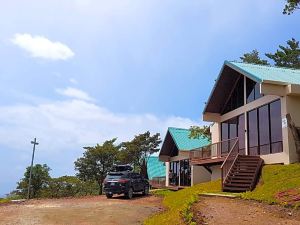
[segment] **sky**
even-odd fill
[[[36,151],[35,163],[47,164],[51,169],[51,176],[74,175],[74,161],[82,155],[84,146],[91,146],[117,136],[119,142],[132,139],[135,135],[149,130],[153,133],[160,132],[163,139],[168,126],[188,128],[192,125],[202,125],[201,114],[224,60],[239,60],[240,56],[255,49],[262,53],[273,52],[281,45],[293,37],[299,40],[300,32],[299,26],[300,10],[291,16],[283,15],[284,1],[267,0],[263,1],[257,0],[238,1],[196,0],[177,1],[171,0],[47,0],[29,0],[23,1],[11,0],[1,2],[0,13],[0,160],[0,196],[13,190],[24,173],[25,168],[30,164],[32,148],[31,141],[35,136],[39,144]]]

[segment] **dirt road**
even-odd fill
[[[104,196],[97,196],[95,197],[91,197],[71,199],[32,200],[19,204],[13,204],[2,206],[0,206],[0,224],[2,225],[6,224],[13,225],[21,224],[28,225],[33,225],[37,224],[42,225],[60,224],[69,225],[77,224],[82,225],[91,225],[95,224],[106,225],[129,225],[142,224],[143,220],[152,214],[162,209],[160,206],[161,199],[153,196],[143,197],[136,197],[132,200],[128,200],[121,198],[106,199]]]
[[[260,203],[253,201],[249,201],[237,199],[233,199],[218,197],[201,197],[198,203],[194,205],[192,209],[194,213],[197,224],[220,225],[244,225],[242,224],[251,225],[300,225],[300,210],[295,210],[289,209],[274,205],[268,205]]]

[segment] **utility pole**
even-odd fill
[[[27,199],[30,199],[30,190],[31,184],[32,174],[32,170],[34,158],[35,150],[35,146],[39,144],[40,143],[36,142],[36,138],[34,138],[34,141],[31,141],[31,144],[33,144],[33,150],[31,163],[30,174],[28,188],[28,192]]]

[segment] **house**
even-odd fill
[[[154,156],[150,155],[147,161],[147,170],[148,178],[152,187],[161,187],[165,186],[166,174],[166,168],[165,163],[160,161],[158,157],[159,156]]]
[[[189,129],[169,127],[167,133],[163,142],[159,157],[160,160],[165,162],[166,166],[166,186],[189,186],[197,183],[204,182],[210,180],[210,177],[202,175],[208,173],[206,169],[202,167],[197,167],[196,169],[190,165],[190,158],[189,151],[194,149],[203,147],[211,143],[207,138],[202,137],[195,139],[189,138],[190,133]]]
[[[222,180],[223,190],[234,191],[244,191],[253,189],[257,181],[262,163],[269,164],[287,164],[298,162],[298,156],[295,145],[295,141],[292,132],[288,127],[287,114],[291,117],[296,126],[300,127],[300,70],[277,67],[225,61],[218,78],[214,86],[204,109],[203,116],[203,121],[214,122],[211,128],[212,140],[212,144],[200,148],[189,151],[189,160],[192,167],[205,167],[211,170],[211,179],[215,178],[217,168],[221,169],[218,175]],[[160,156],[161,159],[165,158]]]

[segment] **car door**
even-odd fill
[[[136,175],[137,179],[136,177],[138,189],[140,191],[144,190],[144,188],[143,177],[139,174]]]

